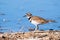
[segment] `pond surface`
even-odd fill
[[[7,32],[11,31],[16,32],[20,31],[27,32],[29,27],[34,28],[36,27],[30,23],[27,19],[28,18],[24,18],[23,15],[28,12],[31,12],[33,15],[43,17],[43,18],[52,20],[56,20],[56,23],[50,23],[42,25],[40,25],[39,30],[43,29],[44,30],[54,29],[55,30],[60,30],[60,0],[0,0],[0,28],[1,30],[0,31],[3,32]]]

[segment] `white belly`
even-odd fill
[[[35,25],[41,24],[33,20],[30,22]]]

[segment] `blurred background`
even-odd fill
[[[28,28],[31,28],[29,27],[34,28],[35,28],[35,26],[31,24],[28,20],[29,19],[22,17],[26,14],[24,13],[30,12],[35,16],[39,16],[45,18],[45,19],[49,19],[56,20],[56,23],[50,23],[42,25],[40,25],[39,30],[50,30],[48,29],[60,30],[60,0],[0,0],[0,32],[20,32],[18,31],[24,32],[28,32],[29,31]]]

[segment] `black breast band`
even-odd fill
[[[28,18],[28,20],[32,19],[30,18],[32,17]],[[30,20],[30,22],[31,22],[31,21]]]
[[[28,20],[32,19],[30,18],[32,17],[28,18]]]

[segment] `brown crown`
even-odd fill
[[[26,14],[26,15],[31,16],[33,15],[29,12],[27,13]]]

